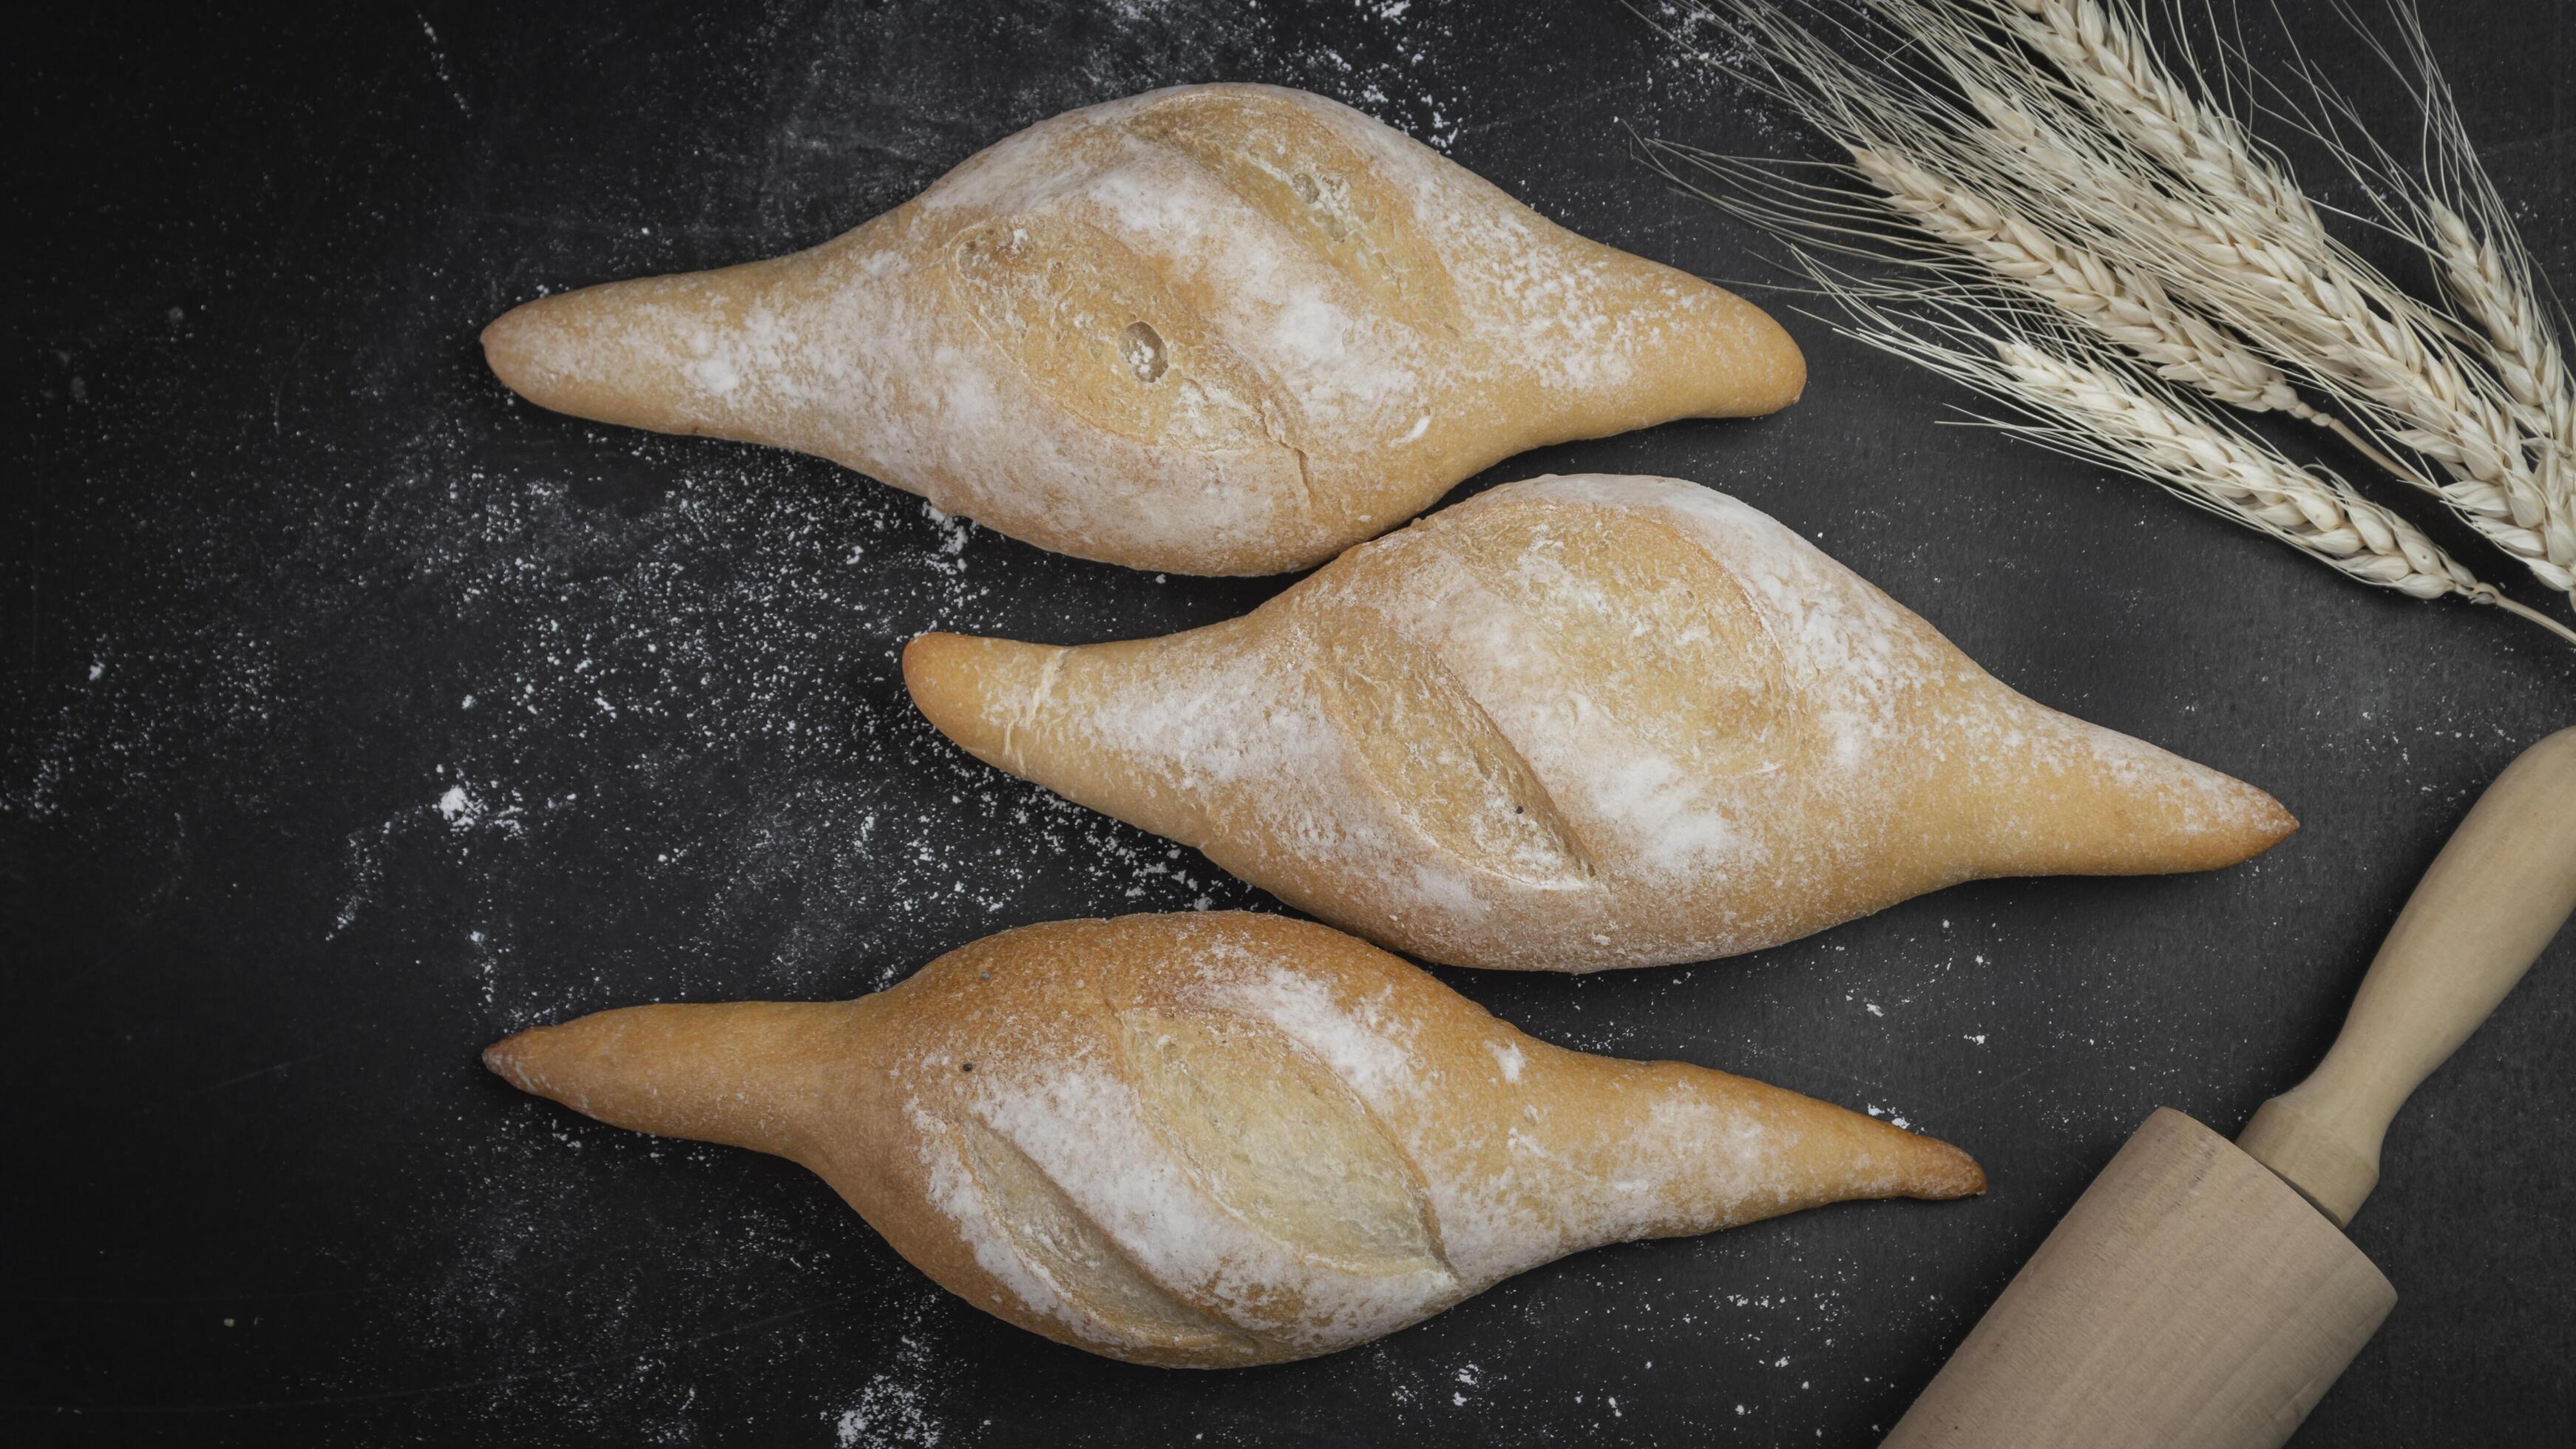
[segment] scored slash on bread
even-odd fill
[[[1070,648],[928,633],[907,646],[902,666],[913,700],[935,726],[979,759],[1206,854],[1220,866],[1298,908],[1390,948],[1453,966],[1576,971],[1701,960],[1764,948],[1973,877],[2206,870],[2247,859],[2291,833],[2297,822],[2261,789],[2028,700],[1986,674],[1924,621],[1770,518],[1727,496],[1670,478],[1540,478],[1498,488],[1345,555],[1243,618],[1166,637]]]
[[[790,1157],[818,1173],[910,1262],[975,1305],[1056,1340],[1129,1361],[1196,1368],[1277,1362],[1344,1349],[1424,1319],[1511,1275],[1589,1246],[1717,1230],[1825,1203],[1871,1197],[1957,1198],[1984,1190],[1983,1172],[1958,1148],[1789,1091],[1700,1067],[1593,1057],[1531,1039],[1410,965],[1329,928],[1273,916],[1224,912],[1065,922],[1011,930],[948,953],[896,987],[852,1002],[634,1006],[522,1033],[486,1050],[486,1065],[518,1086],[615,1125],[742,1146]]]
[[[1804,386],[1799,350],[1765,313],[1717,287],[1565,231],[1453,162],[1350,108],[1293,89],[1213,84],[1154,92],[1061,115],[987,148],[906,204],[808,252],[708,272],[624,281],[536,299],[493,322],[482,340],[500,379],[541,406],[605,422],[784,446],[826,457],[1040,547],[1143,569],[1254,575],[1309,566],[1405,521],[1461,480],[1523,449],[1689,417],[1747,416],[1785,407]]]

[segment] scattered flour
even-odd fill
[[[243,512],[212,516],[190,478],[118,478],[132,499],[85,525],[114,531],[132,574],[95,585],[47,578],[45,673],[0,680],[10,699],[0,812],[79,841],[134,842],[136,859],[185,861],[208,817],[245,820],[293,840],[310,888],[283,896],[273,929],[330,938],[321,962],[446,994],[489,1033],[649,996],[849,993],[884,986],[938,950],[1074,900],[1095,912],[1260,904],[1195,856],[962,760],[913,716],[893,681],[893,647],[925,627],[1024,632],[1054,626],[1065,640],[1144,634],[1235,616],[1277,586],[1152,580],[1040,556],[832,469],[747,449],[591,428],[506,403],[467,358],[473,331],[500,306],[546,289],[496,280],[490,260],[516,250],[586,276],[762,256],[903,200],[952,162],[1000,136],[925,77],[919,105],[854,111],[903,61],[870,44],[882,10],[835,12],[822,39],[784,27],[746,86],[763,96],[758,194],[715,182],[742,154],[720,140],[676,164],[707,173],[704,208],[561,248],[558,234],[499,214],[435,218],[400,247],[380,245],[420,215],[368,232],[324,212],[276,242],[296,293],[318,285],[343,302],[396,294],[381,276],[331,268],[401,265],[412,312],[348,305],[345,331],[316,330],[316,354],[351,361],[350,389],[374,422],[364,454],[327,448],[335,390],[213,385],[268,340],[263,284],[209,282],[124,349],[67,342],[40,401],[48,431],[128,447],[184,411],[140,385],[146,348],[192,349],[207,389],[240,415],[205,451],[205,497],[240,487],[215,470],[257,479]],[[452,1060],[401,1061],[406,1081],[454,1083],[462,1126],[423,1132],[421,1194],[384,1207],[370,1238],[316,1244],[316,1281],[365,1282],[367,1300],[398,1311],[360,1326],[353,1354],[395,1342],[427,1364],[517,1365],[529,1344],[578,1341],[621,1356],[582,1373],[478,1391],[467,1410],[504,1437],[539,1414],[596,1438],[699,1444],[725,1435],[704,1417],[697,1382],[749,1377],[776,1352],[810,1356],[818,1344],[855,1366],[797,1408],[814,1439],[899,1446],[982,1442],[951,1391],[977,1369],[955,1357],[972,1313],[921,1282],[804,1180],[751,1168],[727,1150],[643,1139],[535,1109],[493,1112],[489,1086]],[[1283,5],[1202,13],[1175,0],[1119,0],[1054,47],[1015,100],[1022,121],[1157,84],[1254,74],[1330,94],[1444,149],[1578,226],[1610,210],[1526,185],[1506,142],[1533,111],[1533,91],[1495,87],[1458,56],[1483,48],[1471,11],[1356,0],[1324,24],[1294,24]],[[1751,1359],[1783,1343],[1829,1357],[1836,1325],[1886,1332],[1886,1259],[1862,1241],[1749,1230],[1701,1242],[1610,1252],[1477,1311],[1515,1357],[1570,1332],[1621,1349],[1615,1378],[1575,1398],[1610,1415],[1690,1391],[1639,1349]],[[1299,1372],[1358,1389],[1395,1431],[1449,1412],[1439,1329]],[[459,32],[453,45],[423,20],[421,64],[440,112],[491,94]],[[674,1272],[712,1303],[728,1290],[805,1315],[735,1337],[690,1341],[733,1310],[672,1314]],[[1596,1013],[1593,1048],[1611,1047],[1700,1003],[1690,990],[1647,997],[1656,1010]],[[1656,61],[1650,97],[1679,101],[1666,123],[1716,92],[1710,70]],[[431,625],[386,658],[388,601]],[[1459,1413],[1515,1412],[1530,1400],[1488,1385]],[[434,348],[387,347],[389,326],[445,339]],[[1709,1285],[1799,1285],[1712,1302]],[[806,1306],[810,1284],[842,1283],[857,1296]],[[1470,985],[1483,999],[1519,998],[1521,982]],[[878,1320],[911,1319],[897,1345]]]

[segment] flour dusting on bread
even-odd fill
[[[1234,874],[1376,942],[1452,965],[1576,971],[1705,959],[1757,950],[1968,878],[2010,874],[2155,872],[2229,865],[2271,845],[2295,825],[2261,790],[2031,702],[1987,675],[1926,623],[1775,521],[1735,499],[1674,479],[1582,476],[1508,484],[1351,552],[1243,619],[1162,639],[1046,652],[1044,699],[1028,683],[1029,646],[931,635],[906,651],[907,682],[928,718],[973,753],[1101,810],[1197,847]]]
[[[486,355],[505,382],[544,406],[611,422],[775,444],[825,456],[1039,546],[1139,567],[1195,573],[1263,573],[1310,565],[1404,520],[1464,478],[1513,451],[1688,416],[1741,416],[1784,407],[1804,385],[1798,349],[1764,313],[1716,287],[1568,233],[1438,154],[1355,111],[1301,91],[1219,84],[1154,92],[1057,116],[978,153],[914,200],[808,252],[708,273],[627,281],[538,299],[491,325]]]
[[[1982,1175],[1957,1149],[1798,1095],[1703,1068],[1589,1057],[1532,1041],[1409,965],[1328,928],[1272,916],[1220,913],[1058,923],[1006,932],[948,954],[899,986],[853,1003],[632,1008],[524,1034],[492,1048],[490,1063],[522,1086],[647,1131],[708,1134],[797,1157],[827,1179],[912,1262],[981,1307],[1066,1342],[1135,1361],[1206,1367],[1278,1361],[1341,1349],[1421,1320],[1513,1273],[1577,1250],[1632,1238],[1697,1233],[1851,1196],[1956,1196],[1982,1190]]]

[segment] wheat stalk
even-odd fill
[[[2438,496],[2499,547],[2523,561],[2546,586],[2563,593],[2576,590],[2576,549],[2554,550],[2545,531],[2549,499],[2493,378],[2455,345],[2405,320],[2353,279],[2321,273],[2279,247],[2253,247],[2238,252],[2234,266],[2201,276],[2190,293],[2205,309],[2270,355],[2295,361],[2309,380],[2389,442],[2440,462],[2446,477],[2436,477],[2390,462],[2399,477]]]
[[[1939,277],[1927,290],[1960,301],[1961,264],[2012,293],[2043,299],[2173,380],[2237,408],[2285,413],[2330,430],[2397,479],[2430,492],[2554,591],[2576,594],[2576,448],[2556,441],[2562,421],[2576,427],[2576,402],[2516,242],[2501,248],[2419,204],[2423,225],[2390,227],[2425,248],[2463,317],[2412,298],[2335,237],[2272,151],[2158,60],[2125,8],[2095,0],[1974,0],[1953,7],[1903,0],[1803,7],[1834,43],[1765,0],[1722,0],[1729,14],[1697,11],[1751,45],[1754,84],[1814,123],[1851,158],[1840,170],[1877,191],[1881,209],[1940,246],[1944,256],[1870,237],[1850,196],[1677,146],[1650,148],[1670,176],[1681,162],[1737,183],[1722,204],[1786,236],[1921,267]],[[2497,204],[2478,210],[2490,233],[2511,236]]]
[[[2102,366],[2077,363],[2009,339],[1995,344],[2001,387],[2073,426],[2069,438],[2103,438],[2118,444],[2117,459],[2142,466],[2156,480],[2310,553],[2354,577],[2422,599],[2455,593],[2492,604],[2501,597],[2397,514],[2365,499],[2338,478],[2301,471],[2276,452],[2212,425],[2209,416],[2151,396]]]
[[[2424,203],[2434,239],[2429,247],[2446,291],[2469,317],[2477,322],[2488,342],[2488,358],[2523,427],[2533,438],[2549,440],[2553,461],[2576,446],[2576,390],[2530,278],[2527,261],[2507,259],[2492,242],[2481,238],[2459,214],[2438,200]]]
[[[2504,609],[2576,643],[2576,632],[2503,596],[2399,515],[2369,500],[2329,471],[2302,469],[2269,444],[2161,386],[2109,348],[2017,313],[1977,309],[1972,322],[1955,305],[1925,302],[1919,291],[1868,288],[1801,257],[1807,275],[1855,321],[1836,330],[1950,376],[2015,409],[2022,421],[1988,423],[2051,449],[2141,475],[2202,508],[2273,537],[2360,581],[2423,599],[2455,596]],[[1889,301],[1912,306],[1911,326],[1881,305]]]
[[[2004,165],[2003,152],[2029,162],[2057,181],[2094,188],[2086,162],[2048,144],[2034,120],[1953,67],[1949,76],[1990,121],[1989,134],[1941,147],[1942,132],[1914,109],[1878,103],[1888,98],[1852,82],[1861,74],[1799,30],[1775,29],[1766,36],[1774,50],[1796,53],[1790,69],[1772,71],[1775,93],[1815,115],[1851,158],[1847,171],[1878,190],[1888,213],[1969,259],[1979,273],[2052,303],[2148,361],[2163,376],[2250,411],[2281,411],[2322,426],[2340,426],[2299,399],[2279,369],[2202,316],[2178,304],[2154,277],[2053,234],[2006,201],[1957,184],[1932,168],[1987,174]],[[1769,204],[1702,192],[1709,199],[1783,234],[1812,232],[1849,218],[1849,209],[1815,190],[1774,185]],[[1758,171],[1670,143],[1648,142],[1649,157],[1723,174],[1742,187],[1770,180]],[[1956,278],[1958,272],[1937,255],[1905,259]],[[1676,165],[1664,163],[1667,177],[1698,191]]]
[[[2281,235],[2300,245],[2312,244],[2326,235],[2303,193],[2261,155],[2251,137],[2226,114],[2203,104],[2159,64],[2136,31],[2094,0],[1985,0],[2014,35],[2055,63],[2092,103],[2093,113],[2112,130],[2236,213],[2277,223]]]
[[[2103,366],[2073,362],[2022,343],[2006,341],[1995,344],[2001,372],[2018,387],[2018,396],[2072,425],[2074,437],[2109,439],[2125,445],[2116,457],[2180,493],[2310,553],[2352,577],[2424,599],[2451,594],[2507,609],[2576,643],[2576,632],[2497,593],[2402,517],[2364,498],[2338,477],[2301,471],[2276,451],[2212,424],[2208,414],[2152,396]]]
[[[2551,538],[2552,499],[2494,378],[2417,302],[2330,237],[2314,205],[2233,119],[2199,102],[2159,64],[2126,16],[2094,0],[1983,0],[2011,32],[2048,59],[2092,101],[2095,116],[2200,198],[2141,192],[2138,222],[2119,242],[2153,252],[2161,238],[2183,247],[2184,293],[2268,352],[2300,367],[2389,440],[2443,463],[2448,480],[2432,479],[2380,457],[2401,478],[2433,493],[2557,592],[2576,593],[2576,538]]]
[[[2353,143],[2334,147],[2371,196],[2402,197],[2402,205],[2384,205],[2397,229],[2428,256],[2448,298],[2475,327],[2487,367],[2497,378],[2531,455],[2548,516],[2544,528],[2553,558],[2576,549],[2576,384],[2557,340],[2567,317],[2538,287],[2535,268],[2469,138],[2454,95],[2434,61],[2418,15],[2402,7],[2395,12],[2402,56],[2392,54],[2347,11],[2344,16],[2413,92],[2426,119],[2428,163],[2420,170],[2399,165],[2358,126],[2335,133]],[[2329,115],[2352,115],[2351,108],[2312,72],[2307,72],[2312,100]]]
[[[2479,239],[2456,212],[2434,200],[2425,206],[2437,240],[2433,252],[2446,291],[2481,326],[2488,341],[2487,358],[2512,402],[2513,411],[2534,450],[2533,471],[2546,512],[2541,525],[2544,550],[2553,558],[2576,555],[2576,388],[2530,280],[2527,260],[2504,256],[2493,243]]]
[[[2175,304],[2151,276],[2106,262],[2088,251],[2059,243],[2028,222],[1898,156],[1866,147],[1852,151],[1854,169],[1888,195],[1892,208],[1927,233],[1965,252],[1994,274],[2065,310],[2155,367],[2160,376],[2189,385],[2223,401],[2253,411],[2279,410],[2314,421],[2326,421],[2295,396],[2282,373],[2234,338]]]

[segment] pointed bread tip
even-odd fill
[[[1786,408],[1801,398],[1808,375],[1804,354],[1788,331],[1768,312],[1729,293],[1726,298],[1742,309],[1743,316],[1728,345],[1711,360],[1711,370],[1723,375],[1723,392],[1731,401],[1726,410],[1713,416],[1760,416]]]
[[[2275,798],[2254,785],[2125,734],[2073,718],[2013,695],[2014,730],[2026,741],[2017,763],[1987,772],[1972,793],[1982,797],[1988,848],[1981,875],[2131,875],[2206,871],[2232,866],[2260,854],[2296,831],[2299,823]]]
[[[1981,1195],[1987,1190],[1988,1180],[1980,1165],[1964,1150],[1939,1139],[1917,1136],[1914,1162],[1905,1190],[1908,1196],[1924,1200],[1948,1200]]]
[[[2242,781],[2230,780],[2242,792],[2245,823],[2241,829],[2240,852],[2230,864],[2258,855],[2300,831],[2301,823],[2278,799],[2262,789]]]
[[[512,1084],[609,1124],[668,1136],[696,1138],[792,1156],[811,1097],[850,1054],[848,1003],[739,1002],[649,1005],[599,1012],[560,1024],[522,1031],[485,1049],[484,1064]]]
[[[2166,871],[2211,870],[2235,865],[2263,853],[2297,831],[2300,822],[2274,797],[2256,786],[2204,766],[2180,760],[2190,776],[2156,802],[2162,813],[2164,861],[2148,868]]]
[[[522,315],[530,304],[520,304],[489,323],[480,331],[479,340],[487,366],[502,383],[513,391],[525,395],[521,380],[525,373],[525,341],[528,324]]]
[[[553,411],[592,416],[596,403],[586,406],[582,400],[583,351],[579,315],[592,309],[580,301],[588,290],[537,298],[516,306],[487,325],[479,336],[485,360],[495,377],[516,394]]]
[[[1046,695],[1049,680],[1067,649],[1004,639],[933,632],[917,636],[904,647],[901,666],[906,688],[920,712],[944,735],[974,756],[1018,774],[1024,771],[1013,752],[1015,730],[1029,722]]]
[[[778,433],[782,421],[761,403],[749,363],[727,342],[745,333],[745,313],[782,274],[776,266],[753,264],[713,272],[627,279],[539,297],[511,309],[485,327],[480,337],[487,365],[506,386],[540,407],[597,421],[670,433],[699,434],[797,446],[798,438]]]
[[[1712,283],[1690,277],[1687,291],[1670,313],[1674,321],[1647,343],[1649,370],[1678,388],[1676,415],[1709,418],[1755,417],[1778,411],[1800,399],[1808,374],[1803,352],[1785,327],[1765,309]]]
[[[1979,1163],[1962,1148],[1887,1119],[1820,1104],[1840,1116],[1840,1124],[1850,1135],[1843,1139],[1852,1155],[1857,1183],[1867,1183],[1866,1191],[1844,1193],[1848,1196],[1904,1197],[1921,1200],[1948,1200],[1980,1195],[1987,1189],[1987,1179]]]
[[[515,1046],[526,1033],[518,1033],[485,1047],[480,1056],[481,1064],[489,1071],[526,1091],[527,1087],[521,1075]]]
[[[586,1078],[599,1070],[595,1048],[602,1024],[618,1013],[604,1012],[562,1023],[526,1028],[487,1046],[481,1053],[482,1066],[523,1092],[547,1098],[594,1116],[587,1099]],[[560,1084],[555,1080],[559,1074],[566,1080]]]

